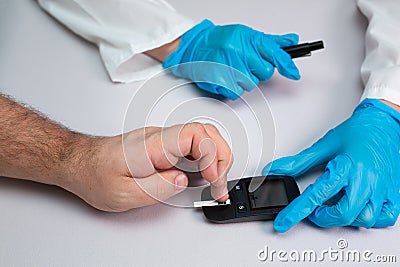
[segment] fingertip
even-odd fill
[[[274,224],[273,226],[276,232],[281,233],[287,232],[290,228],[291,227],[289,227],[285,224],[282,223],[282,221],[275,219]]]
[[[217,200],[217,201],[222,202],[226,202],[229,198],[229,196],[227,192],[225,195],[218,199]]]
[[[272,166],[272,162],[269,163],[264,167],[262,171],[262,175],[265,176],[269,174],[273,173]]]
[[[175,189],[178,191],[182,191],[186,189],[188,185],[188,180],[187,176],[183,173],[180,173],[175,179]]]
[[[298,69],[296,67],[295,71],[292,72],[291,75],[290,79],[295,80],[300,80],[301,76]]]
[[[391,204],[385,204],[383,207],[379,217],[373,226],[373,228],[384,228],[388,227],[393,226],[395,225],[399,215],[399,211],[395,211],[395,207]]]
[[[223,87],[218,87],[216,90],[219,94],[223,95],[223,96],[232,100],[237,100],[244,92],[243,88],[242,90],[241,88],[235,91],[231,89],[228,89]]]
[[[292,80],[299,80],[301,77],[300,73],[298,69],[292,60],[293,59],[289,59],[285,60],[282,60],[287,62],[286,64],[282,66],[278,64],[277,66],[278,70],[279,73],[283,75],[283,76]]]
[[[226,176],[220,176],[217,180],[211,181],[208,179],[206,179],[210,181],[211,189],[211,195],[215,200],[222,201],[222,202],[227,200],[229,197],[228,195],[227,178]]]
[[[287,229],[277,226],[274,225],[274,230],[279,233],[283,233],[287,232]]]
[[[229,197],[228,192],[226,187],[220,188],[211,187],[211,195],[213,198],[214,199],[220,202],[226,202]]]
[[[265,61],[265,68],[264,75],[261,80],[261,81],[265,81],[270,80],[274,73],[275,69],[273,65],[267,61]]]
[[[390,227],[395,225],[396,221],[396,220],[391,219],[387,219],[385,220],[380,220],[373,225],[372,227],[375,228],[385,228]]]
[[[287,207],[286,208],[280,211],[274,220],[274,228],[277,232],[282,233],[287,231],[291,228],[291,224],[289,219],[290,209],[289,211]]]

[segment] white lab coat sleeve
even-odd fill
[[[392,0],[358,0],[358,6],[361,11],[367,18],[369,22],[366,34],[366,56],[361,68],[361,73],[365,88],[362,99],[369,98],[374,98],[387,100],[395,104],[400,105],[400,1]]]
[[[159,47],[174,40],[195,25],[192,20],[180,14],[169,4],[163,0],[46,0],[38,0],[41,7],[72,31],[98,46],[101,57],[112,81],[117,82],[129,82],[145,79],[162,70],[161,63],[141,53]]]

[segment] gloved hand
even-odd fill
[[[175,76],[191,79],[203,90],[216,94],[220,94],[233,100],[239,98],[245,91],[251,91],[259,82],[270,79],[276,67],[280,74],[288,78],[296,80],[300,78],[299,72],[289,55],[279,47],[294,45],[298,43],[298,38],[297,34],[277,35],[268,35],[243,25],[215,26],[210,20],[205,20],[181,36],[179,47],[167,57],[163,64],[164,69],[183,63],[198,62],[214,62],[220,64],[185,64],[170,69]],[[230,70],[226,65],[238,70],[236,71]]]
[[[308,216],[309,220],[321,227],[352,226],[369,228],[371,227],[380,228],[394,225],[399,214],[400,206],[400,113],[378,100],[374,99],[366,99],[356,109],[351,118],[327,133],[324,137],[309,148],[296,155],[279,159],[267,165],[263,171],[263,175],[285,175],[297,177],[318,165],[327,163],[325,172],[297,198],[278,214],[274,222],[274,229],[279,232],[285,232],[297,223]],[[336,195],[340,198],[330,206],[323,203]]]

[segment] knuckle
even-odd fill
[[[144,128],[145,133],[148,134],[153,134],[158,128],[159,127],[152,126],[148,126]]]
[[[375,223],[375,219],[374,221],[373,218],[362,218],[357,220],[359,221],[359,222],[361,226],[368,229],[373,227]]]
[[[205,133],[205,130],[204,125],[198,122],[193,122],[185,125],[187,126],[185,127],[188,127],[196,133],[201,133],[201,134]]]
[[[344,155],[339,155],[328,163],[327,168],[331,173],[335,174],[336,178],[339,179],[348,175],[349,170],[353,165],[354,163],[350,156],[343,154]]]
[[[220,134],[219,131],[216,126],[210,123],[206,123],[204,126],[208,129],[206,130],[209,131],[214,134],[218,134],[218,135]]]
[[[338,219],[338,223],[343,226],[347,226],[352,224],[354,220],[354,216],[350,213],[348,212],[342,211],[339,218]]]
[[[361,224],[359,225],[361,225],[366,228],[372,228],[375,223],[375,218],[372,210],[370,207],[366,207],[359,216],[356,220]]]
[[[386,211],[385,214],[386,215],[385,222],[385,226],[394,226],[396,222],[399,215],[398,212],[392,211]]]
[[[274,69],[272,65],[266,65],[264,72],[264,76],[262,78],[263,81],[268,80],[271,78],[274,72]]]
[[[389,217],[387,221],[387,226],[394,226],[397,220],[397,217],[393,215]]]
[[[146,139],[150,138],[155,135],[158,131],[159,128],[154,126],[148,126],[143,129],[144,133],[144,138]]]

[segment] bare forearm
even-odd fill
[[[84,168],[90,149],[91,138],[68,130],[50,121],[36,113],[0,95],[0,176],[32,180],[44,183],[68,187],[68,184],[72,182],[73,172]]]

